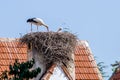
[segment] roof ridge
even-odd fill
[[[14,41],[19,41],[19,38],[0,38],[1,43],[2,42],[7,42],[5,41],[9,42]]]
[[[44,75],[41,80],[49,80],[50,77],[53,73],[54,69],[57,65],[58,64],[53,64],[47,71]]]
[[[69,80],[73,80],[73,79],[68,70],[63,64],[61,67],[64,72],[68,78]]]
[[[41,80],[49,80],[50,76],[52,75],[55,68],[55,67],[59,66],[57,64],[53,64],[47,71],[44,76],[43,76]],[[68,78],[69,80],[73,80],[72,76],[70,74],[67,69],[64,65],[62,65],[60,66],[63,71]]]
[[[86,40],[78,40],[78,46],[81,45],[85,45],[83,46],[89,47],[88,41]]]

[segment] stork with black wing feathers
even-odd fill
[[[38,26],[43,26],[47,28],[47,31],[49,31],[49,29],[47,25],[46,25],[42,19],[38,18],[31,18],[26,21],[29,23],[31,23],[31,33],[32,31],[32,24],[36,25],[37,27],[37,32],[38,30]]]

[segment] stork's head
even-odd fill
[[[59,32],[62,30],[62,27],[61,27],[56,31]]]

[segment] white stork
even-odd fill
[[[49,31],[48,26],[44,23],[42,19],[38,18],[31,18],[26,21],[30,23],[31,23],[31,33],[32,31],[32,24],[36,25],[37,27],[37,32],[38,30],[38,26],[43,26],[47,28],[47,31]]]
[[[60,27],[57,31],[57,32],[61,32],[62,31],[62,27]]]

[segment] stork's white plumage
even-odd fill
[[[48,27],[44,22],[42,19],[38,18],[31,18],[26,21],[30,23],[31,23],[31,32],[32,30],[32,24],[36,25],[37,27],[37,32],[38,30],[38,26],[43,26],[47,28],[47,31],[49,31]]]

